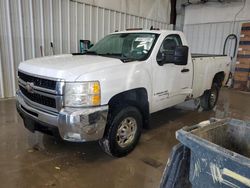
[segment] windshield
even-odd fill
[[[124,61],[139,60],[144,60],[148,58],[155,43],[158,36],[157,34],[149,33],[122,33],[118,34],[112,34],[105,37],[98,42],[91,48],[85,53],[88,53],[98,55],[102,55],[111,57],[115,57],[120,59]]]

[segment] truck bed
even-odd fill
[[[193,76],[194,74],[193,81],[193,94],[194,98],[196,98],[202,95],[204,91],[205,91],[211,88],[212,82],[215,74],[219,72],[223,72],[226,73],[224,81],[227,80],[230,67],[229,65],[230,61],[230,58],[224,55],[220,55],[200,54],[192,54],[193,72],[194,70]]]
[[[227,55],[219,54],[203,54],[193,53],[191,54],[192,58],[196,58],[207,57],[218,57],[225,56]]]

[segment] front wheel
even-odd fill
[[[104,151],[110,155],[117,157],[121,157],[126,155],[132,151],[135,147],[139,140],[141,134],[142,124],[142,118],[141,114],[137,108],[130,106],[117,111],[113,114],[109,117],[111,117],[107,125],[107,129],[105,132],[104,138],[99,141],[99,143],[101,147]]]
[[[205,91],[203,95],[201,96],[200,100],[200,104],[202,108],[206,111],[211,110],[214,108],[217,103],[219,94],[219,91],[220,87],[215,83],[214,83],[211,88],[210,90]]]

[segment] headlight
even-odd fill
[[[99,82],[95,81],[91,82],[82,82],[66,83],[65,86],[65,90],[64,105],[68,107],[76,107],[93,106],[100,105],[100,99],[101,101],[100,94],[100,86]]]

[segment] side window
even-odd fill
[[[176,34],[171,34],[173,35],[168,35],[164,40],[162,44],[158,53],[158,54],[160,53],[164,53],[169,54],[173,53],[176,46],[182,46],[182,42],[180,36]]]
[[[182,42],[180,36],[177,34],[170,34],[172,35],[168,35],[163,41],[157,54],[157,55],[156,59],[158,64],[161,66],[167,63],[171,63],[175,61],[174,57],[174,53],[177,46],[182,46]]]

